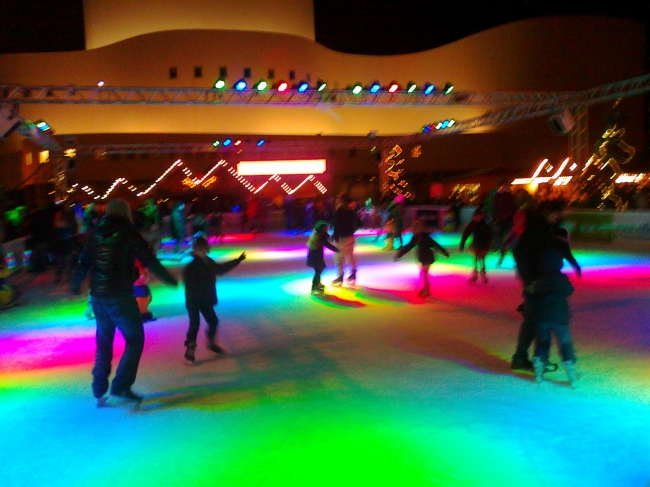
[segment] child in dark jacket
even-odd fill
[[[233,269],[247,257],[243,252],[238,258],[224,263],[217,263],[208,257],[210,247],[205,237],[199,237],[194,241],[192,253],[195,259],[184,269],[183,276],[185,284],[186,307],[188,311],[190,321],[185,343],[186,348],[185,359],[192,365],[195,361],[196,341],[200,324],[200,314],[202,314],[208,325],[208,348],[216,353],[221,353],[222,349],[216,344],[216,333],[219,320],[213,308],[218,303],[216,291],[216,275],[222,275]]]
[[[418,260],[421,265],[421,275],[423,284],[423,288],[419,292],[419,296],[426,297],[430,295],[430,286],[428,273],[430,266],[435,260],[433,248],[449,258],[449,253],[433,239],[430,236],[426,229],[424,220],[418,219],[413,223],[412,230],[413,235],[411,241],[397,251],[395,258],[396,261],[415,247],[418,246]]]
[[[310,237],[307,243],[308,247],[307,266],[314,269],[314,274],[311,291],[312,294],[322,294],[325,288],[321,283],[320,277],[325,267],[323,248],[326,247],[334,252],[339,252],[337,247],[330,243],[328,232],[328,226],[326,222],[321,220],[315,224],[313,233]]]
[[[474,282],[478,279],[479,271],[484,283],[488,282],[486,274],[485,257],[489,251],[492,243],[492,231],[491,227],[486,220],[484,210],[480,207],[475,210],[473,218],[465,228],[460,243],[460,252],[464,250],[465,243],[471,234],[473,238],[471,247],[475,257],[474,268],[472,275],[469,282]]]

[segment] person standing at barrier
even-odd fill
[[[338,245],[339,252],[333,256],[338,268],[338,276],[332,283],[333,286],[341,286],[344,279],[344,272],[346,264],[350,266],[350,273],[346,279],[347,282],[352,283],[356,282],[357,274],[357,264],[354,252],[355,239],[354,234],[358,228],[358,220],[356,212],[351,206],[349,196],[345,193],[338,194],[336,208],[332,219],[333,235],[333,239]]]
[[[134,225],[131,211],[127,202],[121,199],[114,199],[107,206],[105,215],[88,237],[80,257],[72,287],[73,294],[79,294],[81,284],[87,273],[90,273],[90,289],[91,303],[96,319],[96,348],[92,388],[98,407],[104,406],[107,400],[104,396],[109,388],[109,378],[112,364],[115,329],[119,329],[124,337],[126,345],[110,388],[110,395],[125,401],[141,401],[142,397],[134,393],[131,388],[135,381],[144,344],[144,331],[142,319],[134,294],[135,264],[136,258],[162,280],[171,286],[177,286],[177,281],[156,258]]]

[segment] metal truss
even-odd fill
[[[407,93],[403,92],[390,93],[384,92],[373,94],[366,91],[356,95],[347,90],[322,91],[308,90],[302,93],[291,90],[281,93],[274,90],[260,91],[249,89],[241,91],[192,88],[114,87],[38,86],[0,85],[0,103],[27,104],[58,104],[75,105],[79,104],[124,105],[252,105],[327,106],[446,106],[450,105],[481,106],[508,106],[532,103],[551,102],[569,93],[497,92],[471,92],[455,91],[447,95],[439,90],[425,96],[422,92]]]
[[[588,120],[588,109],[586,105],[575,108],[572,114],[576,123],[575,127],[568,133],[568,154],[572,162],[576,163],[582,168],[591,155],[591,149],[589,143]]]

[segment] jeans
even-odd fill
[[[551,332],[553,332],[559,344],[560,353],[563,361],[575,361],[575,355],[571,337],[567,323],[543,321],[537,324],[537,340],[536,342],[534,356],[540,358],[543,363],[547,363],[549,356],[551,344]]]
[[[314,272],[314,276],[312,282],[312,291],[318,289],[321,284],[321,275],[323,271],[323,269],[316,269],[315,267]]]
[[[119,329],[125,340],[126,346],[117,368],[116,373],[111,385],[111,393],[118,393],[130,389],[135,381],[140,359],[144,345],[144,330],[140,313],[135,298],[130,296],[111,298],[103,298],[91,297],[91,303],[96,320],[96,347],[95,363],[92,371],[93,379],[92,387],[94,396],[100,399],[108,390],[108,379],[111,372],[111,367],[115,329]]]
[[[536,322],[535,317],[531,311],[531,299],[529,296],[525,296],[524,305],[524,317],[519,330],[516,349],[513,359],[528,359],[528,350],[536,337],[537,333]]]
[[[187,332],[185,346],[187,346],[191,343],[196,343],[196,341],[200,325],[200,317],[199,313],[202,314],[208,325],[208,338],[213,339],[216,334],[219,321],[212,304],[192,302],[187,301],[186,306],[189,317],[189,328]]]
[[[356,272],[356,260],[354,254],[355,236],[349,237],[340,237],[337,243],[337,247],[339,248],[339,252],[334,254],[334,260],[337,265],[339,276],[343,276],[346,262],[349,263],[352,272]]]

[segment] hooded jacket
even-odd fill
[[[95,229],[88,236],[77,267],[72,289],[75,294],[79,293],[81,283],[88,272],[90,272],[90,295],[99,298],[110,298],[130,296],[134,296],[134,282],[137,277],[135,270],[135,259],[139,259],[143,265],[163,281],[172,285],[177,285],[176,279],[165,269],[152,252],[133,224],[126,219],[116,216],[108,216],[102,218]]]

